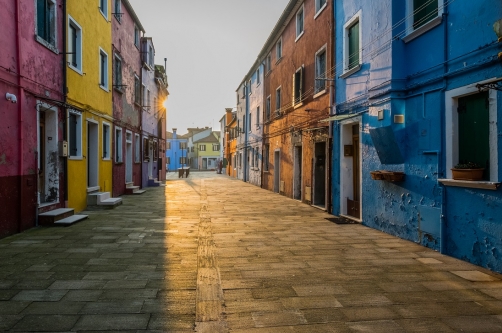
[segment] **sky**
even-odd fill
[[[225,113],[225,108],[236,107],[236,90],[250,69],[287,4],[288,0],[129,0],[146,32],[145,36],[153,38],[155,49],[155,63],[164,65],[164,58],[167,58],[167,72],[170,95],[167,102],[167,130],[171,132],[173,127],[178,129],[178,134],[185,134],[188,127],[211,127],[215,130],[220,130],[219,121]]]

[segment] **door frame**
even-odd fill
[[[327,210],[328,200],[327,192],[328,188],[327,184],[328,174],[328,152],[327,150],[329,145],[327,140],[317,141],[313,143],[313,153],[312,176],[312,206],[313,206]],[[317,144],[321,143],[325,144],[324,145],[324,179],[322,180],[324,184],[324,202],[323,207],[316,203],[316,190],[317,184],[316,169],[316,165],[315,167],[316,162]]]
[[[87,167],[86,165],[87,187],[88,191],[90,190],[99,189],[99,159],[100,161],[99,154],[99,121],[93,120],[95,119],[86,119],[87,124],[86,129],[86,161]],[[92,138],[90,136],[89,125],[90,125],[96,128],[95,143],[95,170],[94,175],[95,173],[96,184],[93,186],[89,186],[90,176],[91,167],[90,166],[91,158],[89,150],[90,142],[88,141]]]
[[[362,174],[361,137],[362,133],[361,126],[363,117],[359,116],[352,118],[340,122],[340,138],[339,142],[340,146],[340,197],[339,196],[340,204],[340,215],[361,222],[363,214],[362,181]],[[347,199],[349,197],[353,197],[353,158],[344,156],[344,145],[351,145],[353,138],[352,126],[359,124],[359,182],[359,194],[360,192],[359,204],[360,218],[358,219],[348,214]]]
[[[280,149],[276,149],[274,152],[274,192],[279,194],[280,190],[280,164],[281,154]]]
[[[303,178],[303,145],[294,145],[294,154],[293,177],[293,199],[302,201]]]
[[[125,141],[125,181],[126,183],[133,182],[133,135],[132,131],[126,130]],[[128,180],[128,172],[130,175],[130,180]],[[130,135],[130,140],[127,139],[128,135]]]

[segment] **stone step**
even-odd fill
[[[136,195],[140,195],[146,192],[146,190],[134,190],[132,194]]]
[[[89,193],[87,197],[87,204],[90,205],[99,205],[101,202],[110,198],[110,193],[108,192],[91,192],[93,193]]]
[[[66,218],[59,220],[53,224],[56,226],[69,226],[76,223],[88,218],[88,215],[73,215]]]
[[[56,222],[60,220],[68,217],[73,215],[74,213],[74,209],[72,208],[58,208],[60,209],[55,209],[48,212],[43,213],[39,214],[38,219],[38,223],[43,226],[46,225],[52,225]]]
[[[102,201],[101,201],[99,205],[108,206],[116,206],[122,204],[122,198],[109,198]]]

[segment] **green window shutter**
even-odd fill
[[[484,92],[464,97],[459,99],[458,103],[459,139],[459,163],[473,162],[485,168],[484,179],[489,179],[490,158],[489,137],[489,119],[488,96],[488,92]]]
[[[349,58],[348,65],[349,63],[348,69],[351,69],[359,65],[360,61],[359,56],[359,48],[360,50],[359,43],[359,22],[357,22],[348,29],[349,47]]]
[[[413,28],[416,29],[420,27],[434,18],[438,16],[438,0],[413,0]]]

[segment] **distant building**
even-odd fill
[[[181,167],[189,166],[188,159],[187,140],[187,134],[183,135],[178,135],[176,128],[173,128],[172,132],[166,132],[166,161],[168,172],[171,172]]]
[[[197,165],[196,169],[203,170],[214,170],[216,169],[220,154],[220,143],[219,138],[220,132],[215,131],[211,131],[208,136],[202,138],[193,142],[195,148],[198,152]]]

